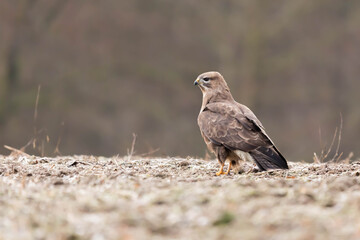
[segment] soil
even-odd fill
[[[111,158],[88,156],[67,156],[52,158],[30,156],[21,155],[0,156],[0,239],[169,239],[360,239],[360,162],[344,163],[289,163],[290,171],[283,170],[214,176],[219,166],[215,160],[209,161],[190,158],[165,158],[115,157]]]

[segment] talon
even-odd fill
[[[228,175],[230,172],[232,165],[231,160],[229,163],[228,169],[224,174]]]
[[[223,171],[224,163],[221,163],[220,169],[217,173],[216,171],[216,176],[218,176],[226,173]]]

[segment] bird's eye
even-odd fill
[[[202,79],[206,82],[207,82],[211,79],[209,77],[205,77]]]

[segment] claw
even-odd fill
[[[216,176],[218,176],[226,173],[223,171],[224,163],[221,163],[220,169],[217,173],[216,171]]]
[[[230,172],[232,165],[231,160],[229,163],[228,169],[224,174],[228,175]]]

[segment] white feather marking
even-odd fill
[[[253,158],[249,153],[241,151],[242,150],[237,150],[233,151],[239,156],[239,158],[243,160],[244,161],[255,162]]]

